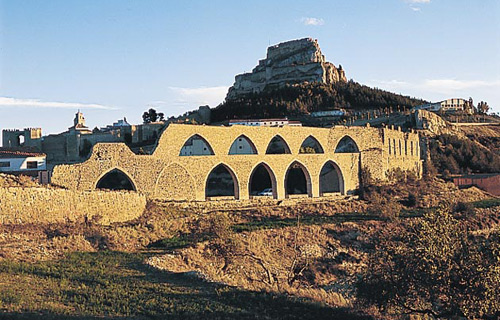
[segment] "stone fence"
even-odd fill
[[[146,204],[146,197],[136,192],[94,191],[85,191],[58,189],[10,187],[8,188],[0,188],[0,224],[51,223],[70,221],[76,221],[85,217],[89,219],[99,216],[101,224],[109,224],[115,222],[124,222],[139,217],[144,211]]]

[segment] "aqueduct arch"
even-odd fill
[[[122,170],[118,168],[114,168],[109,170],[100,176],[97,180],[95,187],[97,189],[119,190],[123,190],[136,191],[136,187],[131,177]]]
[[[259,196],[259,192],[261,195],[268,195],[266,194],[262,194],[267,189],[271,189],[271,193],[273,198],[277,199],[277,184],[276,177],[274,173],[270,167],[266,163],[262,162],[255,166],[250,175],[248,188],[250,199],[254,196]]]
[[[329,159],[322,167],[319,178],[319,190],[320,196],[330,193],[336,193],[345,194],[344,187],[344,181],[342,173],[340,169],[336,163],[330,160]]]
[[[312,196],[312,188],[311,177],[306,167],[301,163],[295,160],[288,168],[285,175],[285,193],[287,197],[291,195],[297,195],[304,194],[310,197]]]
[[[339,141],[335,149],[335,153],[360,153],[358,145],[351,137],[346,135]]]
[[[205,198],[220,197],[234,197],[235,199],[239,199],[239,185],[238,180],[234,172],[230,167],[225,164],[221,163],[212,169],[206,179],[205,190]]]

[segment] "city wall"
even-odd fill
[[[375,179],[386,180],[388,172],[393,169],[412,170],[420,177],[422,170],[418,133],[406,133],[388,128],[352,127],[337,126],[329,129],[305,127],[259,127],[239,126],[225,127],[172,124],[163,132],[152,155],[136,155],[123,143],[100,143],[95,145],[88,160],[82,163],[71,165],[60,165],[55,167],[52,178],[52,183],[73,190],[94,190],[102,177],[112,170],[119,170],[129,178],[135,189],[148,197],[166,200],[206,200],[206,186],[209,173],[221,163],[232,173],[236,186],[235,199],[250,199],[249,185],[252,173],[259,164],[265,164],[272,174],[275,181],[275,198],[283,199],[288,197],[285,190],[285,182],[288,169],[295,163],[299,163],[307,171],[310,197],[320,197],[319,182],[321,169],[328,162],[333,163],[340,172],[342,183],[340,194],[353,194],[359,186],[361,169],[368,169]],[[186,141],[195,134],[200,136],[213,148],[214,155],[194,156],[179,156],[180,151]],[[233,142],[242,135],[251,141],[258,153],[247,155],[229,155],[228,152]],[[289,147],[291,154],[266,154],[267,145],[278,134]],[[314,137],[320,144],[325,153],[305,154],[298,153],[305,139],[310,136]],[[346,153],[335,153],[336,148],[340,140],[347,136],[354,140],[360,152]]]
[[[0,188],[0,224],[44,223],[54,223],[80,220],[85,217],[92,219],[99,215],[101,224],[107,224],[127,221],[139,217],[144,211],[146,204],[145,196],[135,192],[87,191],[41,188],[31,188],[12,187],[8,188]]]

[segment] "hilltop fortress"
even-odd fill
[[[344,70],[339,64],[338,68],[333,64],[326,61],[317,41],[310,38],[301,39],[284,42],[267,48],[267,57],[259,61],[258,65],[249,73],[240,74],[235,77],[235,84],[229,89],[226,99],[234,99],[241,95],[251,93],[258,93],[262,91],[267,87],[280,87],[286,84],[290,84],[310,82],[318,82],[328,84],[334,83],[340,81],[347,82]]]
[[[306,127],[251,127],[238,125],[227,127],[171,124],[162,132],[155,150],[151,155],[135,155],[124,143],[100,143],[95,145],[88,160],[79,164],[55,166],[51,183],[74,190],[117,189],[134,190],[154,199],[173,200],[244,199],[262,196],[271,196],[275,199],[294,197],[313,197],[354,194],[360,183],[361,170],[368,170],[375,179],[386,180],[392,169],[412,171],[421,177],[422,167],[418,134],[413,132],[406,133],[388,128],[352,127],[337,126],[329,129]]]

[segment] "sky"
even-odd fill
[[[438,101],[454,97],[473,97],[474,102],[487,101],[494,112],[500,112],[500,0],[369,0],[281,1],[259,0],[245,1],[91,0],[0,0],[0,129],[10,128],[41,127],[44,134],[63,132],[73,124],[74,115],[79,109],[84,113],[89,127],[103,127],[125,117],[130,123],[139,124],[143,112],[152,107],[168,116],[181,114],[207,104],[213,107],[222,102],[237,73],[250,72],[265,55],[267,47],[284,41],[306,37],[316,38],[327,60],[343,67],[347,77],[363,84],[432,101]]]

